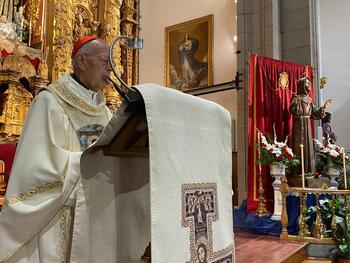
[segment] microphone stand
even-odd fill
[[[113,60],[113,48],[117,41],[122,40],[120,39],[125,39],[127,42],[126,48],[139,49],[143,49],[143,40],[139,38],[134,38],[127,36],[119,36],[113,40],[109,48],[109,62],[112,69],[113,73],[118,80],[121,84],[120,86],[110,78],[107,80],[112,84],[115,89],[122,97],[128,104],[129,106],[125,111],[131,110],[139,112],[145,114],[144,102],[141,95],[138,90],[130,86],[126,83],[123,80],[116,71]],[[123,90],[121,86],[124,86],[128,91],[127,93]]]

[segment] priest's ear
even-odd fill
[[[83,70],[87,69],[89,65],[88,66],[88,61],[87,57],[84,53],[80,52],[77,52],[72,59],[72,63],[74,71],[77,69]]]

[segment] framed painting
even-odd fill
[[[165,86],[173,88],[181,91],[185,91],[205,87],[213,84],[212,75],[212,58],[213,24],[213,15],[209,15],[204,17],[203,17],[178,24],[171,26],[165,28]]]

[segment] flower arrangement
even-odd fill
[[[346,162],[347,162],[349,158],[346,154],[345,151],[342,151],[341,147],[331,143],[329,140],[325,140],[325,142],[323,143],[316,139],[314,139],[315,142],[317,146],[318,146],[316,151],[319,156],[322,163],[329,168],[333,168],[337,170],[341,170],[343,166],[343,154],[345,154],[345,158]]]
[[[288,136],[284,142],[278,142],[276,137],[276,133],[274,131],[274,141],[270,143],[268,141],[264,135],[260,132],[258,131],[259,136],[260,138],[259,142],[260,152],[260,157],[258,161],[261,164],[270,164],[278,162],[282,163],[286,165],[294,166],[299,164],[299,159],[296,158],[291,148],[289,148],[287,144]]]

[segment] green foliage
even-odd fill
[[[339,197],[335,197],[332,199],[325,198],[325,199],[319,200],[319,206],[309,206],[308,211],[309,217],[315,217],[316,211],[318,209],[320,210],[322,221],[326,229],[326,233],[332,235],[335,241],[340,252],[345,255],[350,255],[350,231],[349,227],[347,223],[350,217],[350,213],[347,210],[345,205],[344,198]],[[333,210],[334,212],[336,227],[333,232],[332,228]]]

